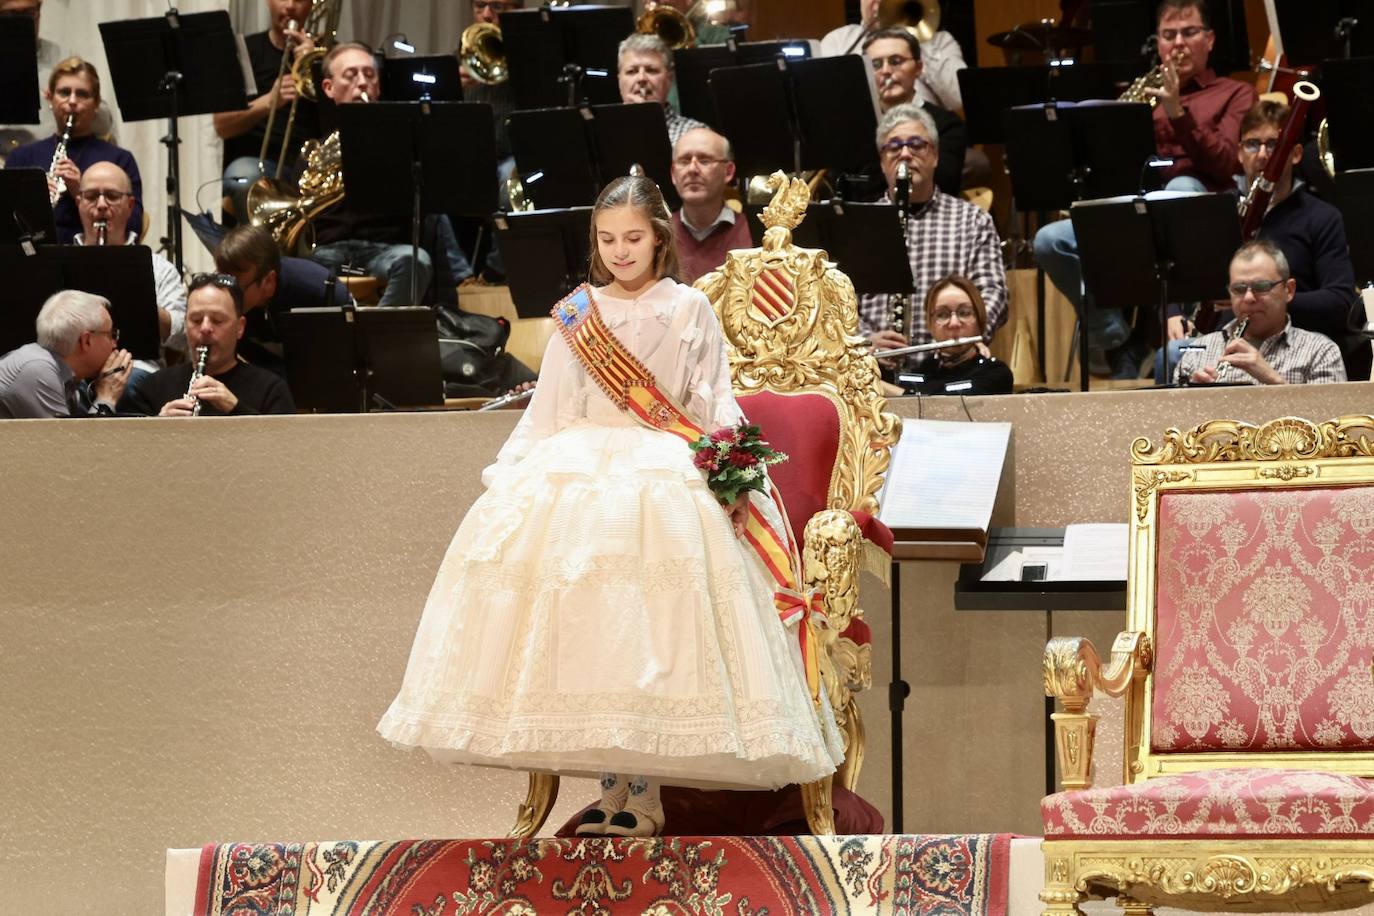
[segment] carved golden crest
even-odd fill
[[[1151,464],[1188,464],[1242,461],[1285,461],[1358,456],[1374,457],[1374,419],[1369,416],[1348,415],[1319,424],[1297,417],[1280,418],[1258,426],[1239,421],[1213,420],[1183,432],[1173,427],[1166,431],[1157,449],[1144,437],[1135,440],[1131,448],[1133,462],[1138,465]]]

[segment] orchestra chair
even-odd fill
[[[732,380],[740,406],[772,445],[790,457],[768,471],[780,491],[801,554],[803,587],[816,590],[828,625],[819,628],[821,681],[845,740],[845,758],[835,775],[800,787],[807,824],[815,835],[835,834],[832,784],[854,791],[863,761],[864,728],[853,694],[871,686],[871,633],[858,603],[859,573],[866,570],[887,581],[893,536],[877,517],[877,492],[902,426],[899,417],[886,411],[876,362],[858,332],[857,300],[850,280],[825,260],[824,252],[793,247],[790,232],[802,219],[810,196],[805,182],[776,173],[768,181],[776,193],[762,215],[766,230],[762,248],[730,252],[723,268],[696,281],[715,307],[729,348]],[[558,777],[531,772],[529,794],[510,835],[529,838],[538,831],[557,797]]]
[[[1374,886],[1374,682],[1374,416],[1346,416],[1318,424],[1290,416],[1259,425],[1217,419],[1185,431],[1169,429],[1157,447],[1143,437],[1132,445],[1127,631],[1118,634],[1105,664],[1085,638],[1052,638],[1044,655],[1045,691],[1063,706],[1053,717],[1062,790],[1042,800],[1045,916],[1078,916],[1080,900],[1113,897],[1129,916],[1147,916],[1157,905],[1212,912],[1298,912],[1352,908],[1367,903]],[[1087,709],[1096,689],[1124,700],[1124,786],[1093,786],[1093,742],[1097,715]]]

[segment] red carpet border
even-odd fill
[[[683,914],[758,916],[877,913],[916,916],[1002,916],[1006,915],[1010,834],[923,836],[582,838],[578,839],[345,841],[295,844],[210,844],[201,851],[195,916],[531,916],[547,914],[676,916]]]

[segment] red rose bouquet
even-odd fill
[[[788,460],[786,454],[773,450],[761,437],[760,427],[741,421],[736,427],[719,429],[689,444],[694,454],[694,465],[706,473],[708,485],[722,505],[729,506],[737,500],[740,494],[751,490],[763,492],[765,488],[765,467]]]

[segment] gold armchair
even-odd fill
[[[1157,449],[1145,438],[1134,443],[1127,631],[1118,635],[1105,665],[1086,639],[1051,639],[1044,656],[1045,689],[1064,709],[1053,716],[1063,790],[1042,800],[1045,914],[1077,914],[1080,900],[1115,896],[1126,911],[1142,915],[1161,905],[1204,911],[1282,912],[1342,909],[1367,903],[1374,886],[1374,763],[1374,681],[1370,668],[1374,640],[1374,416],[1349,416],[1319,424],[1287,417],[1260,426],[1216,420],[1183,432],[1171,428]],[[1124,786],[1093,787],[1093,742],[1097,716],[1087,707],[1095,691],[1125,698]]]

